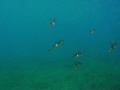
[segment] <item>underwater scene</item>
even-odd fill
[[[120,90],[120,0],[0,0],[0,90]]]

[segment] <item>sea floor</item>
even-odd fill
[[[16,63],[10,62],[7,64],[1,64],[0,75],[0,90],[120,90],[120,64],[105,62],[98,62],[85,63],[86,61],[81,65],[79,66],[77,71],[74,70],[74,63],[73,65],[67,62],[65,62],[59,63],[61,62],[55,63],[41,63],[36,61],[36,63],[35,64],[35,60],[27,62],[27,59],[25,62],[23,61]]]

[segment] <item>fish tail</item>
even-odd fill
[[[51,26],[50,24],[48,30],[50,30]]]
[[[69,60],[71,60],[75,57],[73,57]]]
[[[47,51],[52,51],[50,50],[54,48],[52,47]]]
[[[91,33],[88,33],[89,36]]]
[[[50,48],[48,51],[50,51],[52,49]]]
[[[75,67],[75,72],[77,69],[77,67]]]
[[[50,27],[47,29],[50,30]]]
[[[112,49],[110,49],[109,52],[110,54],[112,51]]]

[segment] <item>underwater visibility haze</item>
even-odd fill
[[[120,90],[120,0],[0,0],[0,90]]]

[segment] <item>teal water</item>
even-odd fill
[[[11,0],[13,1],[7,0],[0,0],[0,90],[120,90],[120,45],[119,47],[120,38],[119,34],[120,34],[120,0]],[[64,42],[59,46],[55,48],[48,52],[48,50],[55,42],[60,40],[64,40]],[[109,53],[110,46],[110,42],[115,40],[119,43],[118,44],[113,51]],[[77,57],[72,60],[69,59],[78,51],[84,51],[83,56]],[[49,31],[48,28],[50,20],[55,18],[56,22],[54,26],[53,25]],[[77,62],[82,63],[78,68],[76,72],[73,65]],[[89,31],[95,29],[96,29],[96,32],[88,36]]]

